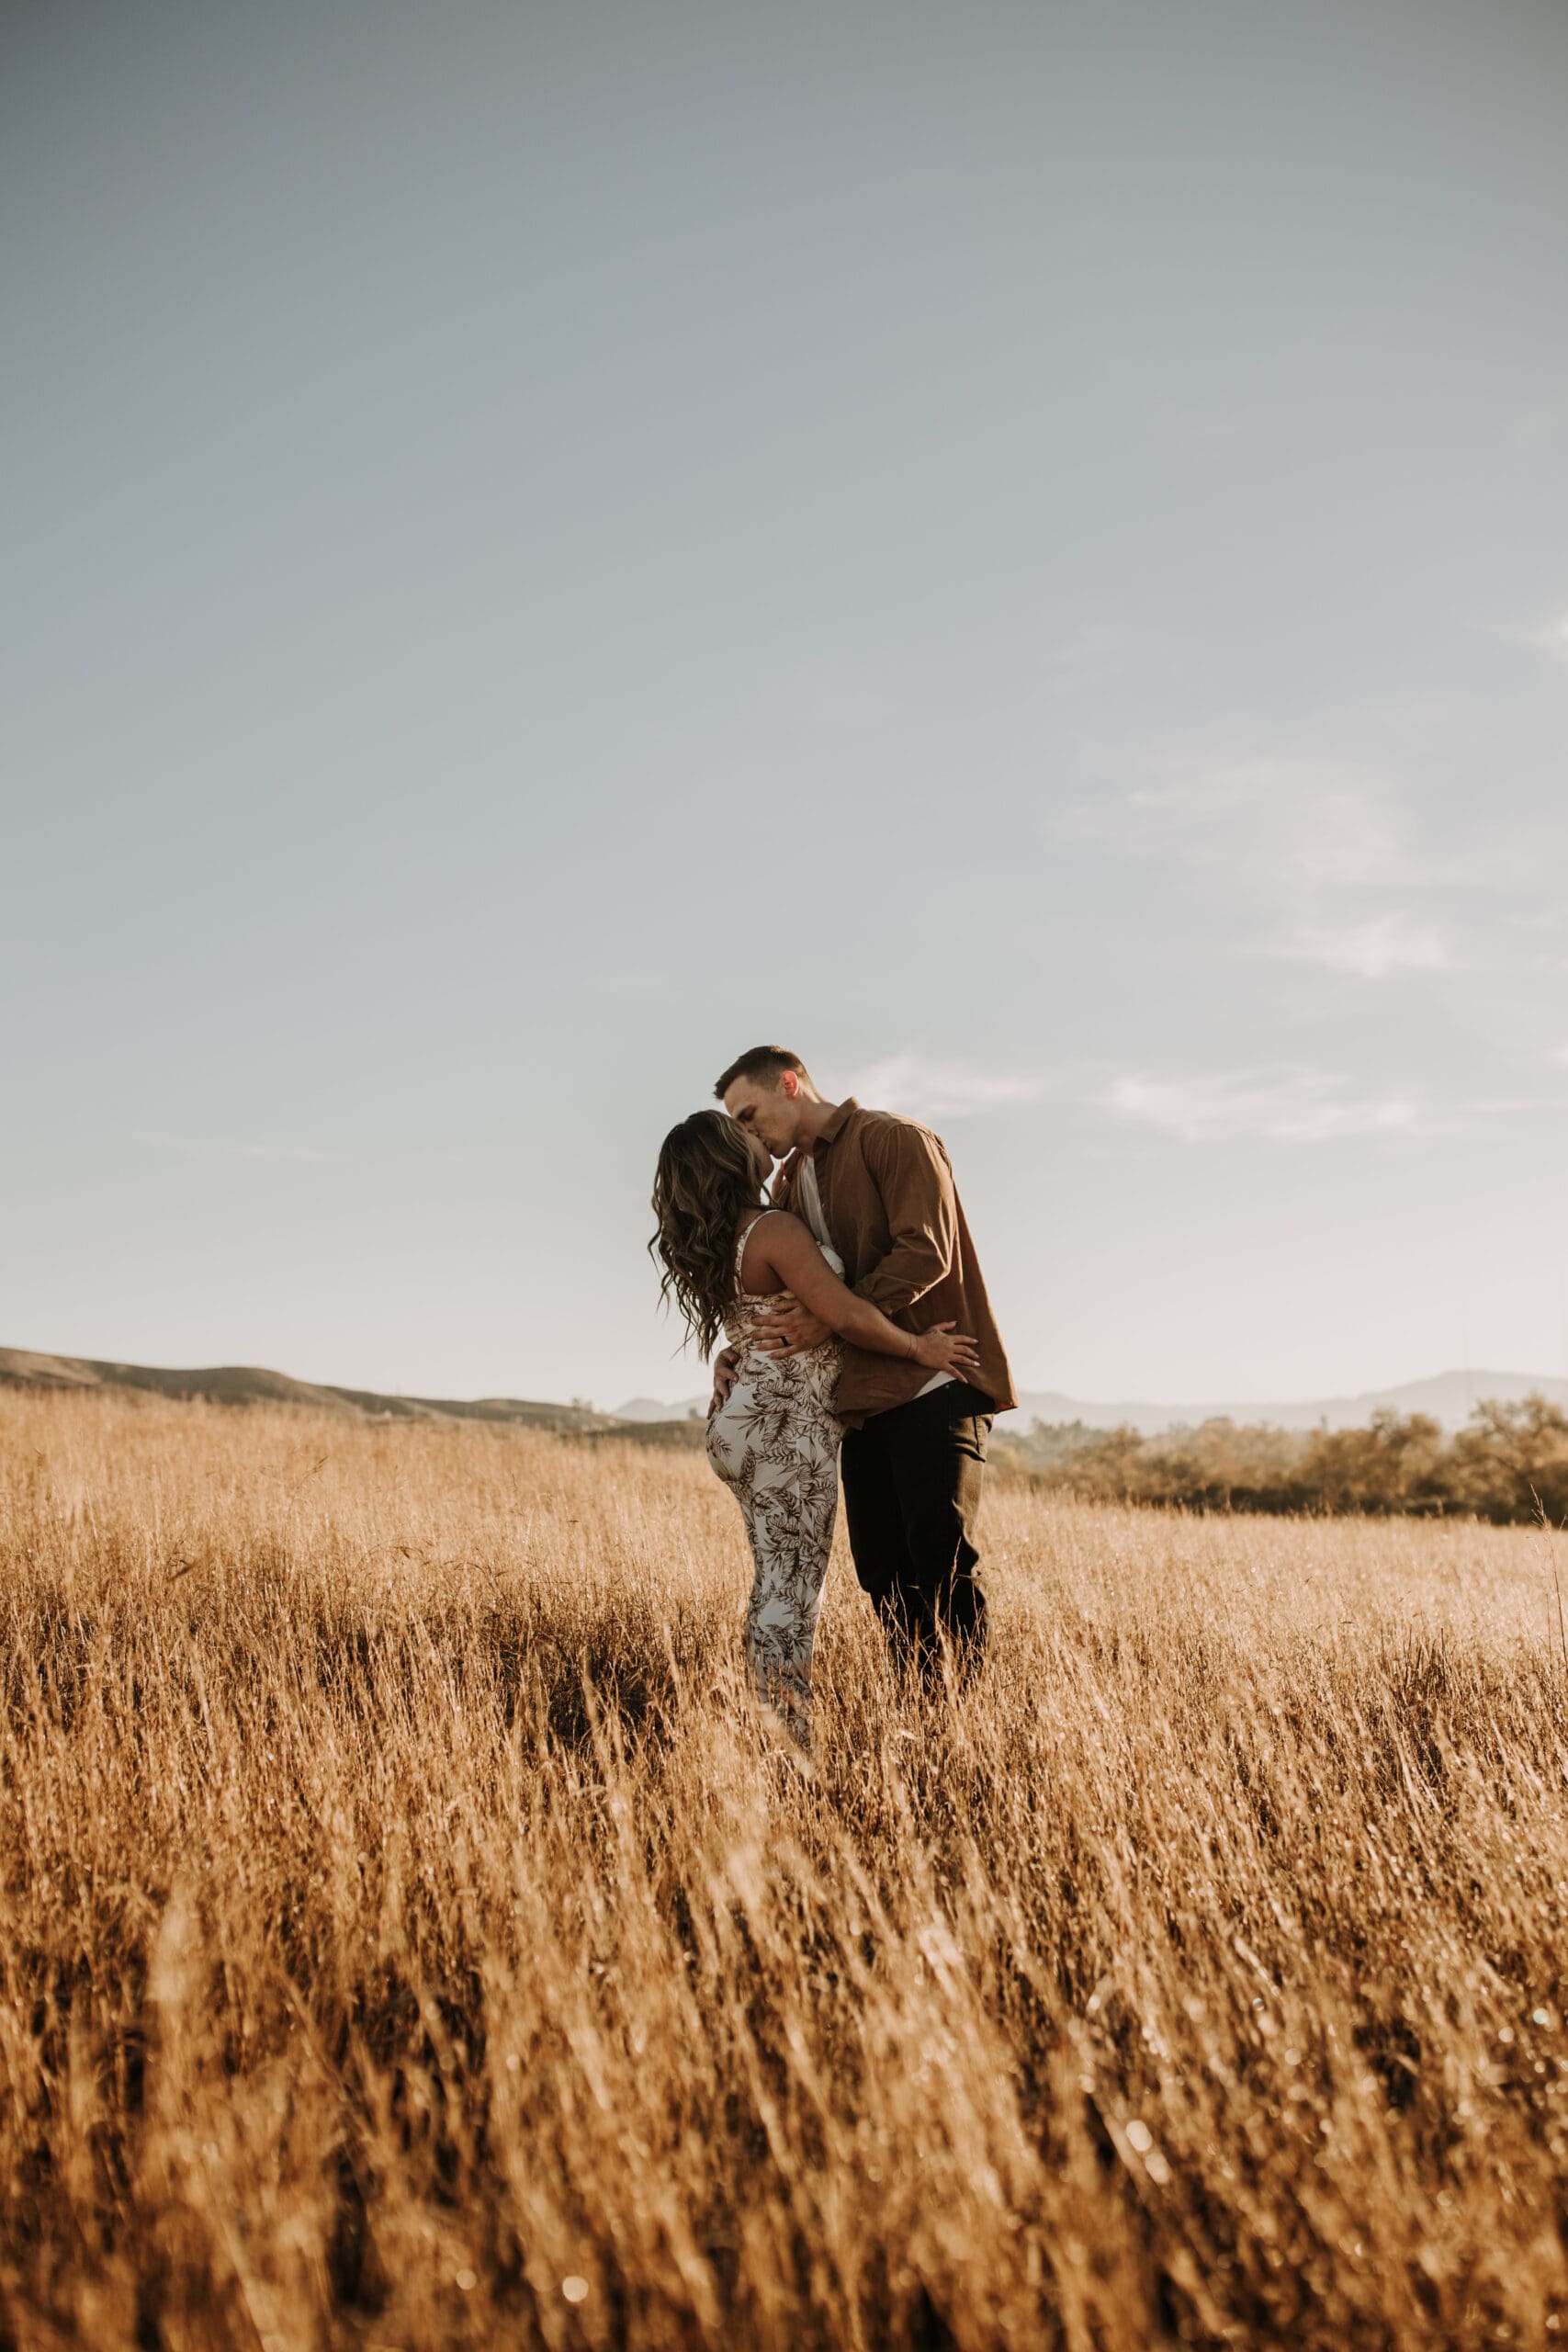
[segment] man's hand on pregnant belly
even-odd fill
[[[831,1326],[797,1303],[783,1306],[758,1309],[754,1323],[751,1344],[757,1352],[774,1358],[787,1357],[819,1346],[835,1336]]]

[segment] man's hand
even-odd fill
[[[711,1419],[727,1400],[738,1376],[738,1356],[735,1349],[727,1347],[713,1362],[713,1392],[707,1409],[707,1419]]]
[[[778,1163],[774,1170],[769,1193],[770,1203],[776,1207],[786,1206],[800,1156],[798,1149],[791,1152]]]
[[[805,1307],[797,1304],[784,1307],[760,1309],[752,1343],[758,1352],[775,1359],[789,1356],[820,1345],[833,1337],[832,1327]]]

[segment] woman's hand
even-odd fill
[[[739,1361],[735,1348],[726,1347],[713,1362],[713,1391],[707,1409],[706,1419],[710,1421],[726,1402],[737,1380]]]
[[[979,1368],[975,1341],[968,1336],[956,1332],[953,1323],[950,1321],[932,1328],[919,1335],[912,1360],[928,1370],[952,1373],[959,1379],[965,1380]]]

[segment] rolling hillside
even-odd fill
[[[266,1368],[247,1366],[167,1369],[0,1347],[0,1385],[58,1390],[122,1389],[234,1405],[265,1402],[305,1406],[361,1419],[475,1420],[598,1435],[620,1434],[650,1442],[696,1442],[705,1397],[689,1396],[672,1404],[637,1396],[607,1414],[577,1405],[502,1397],[467,1400],[402,1396],[305,1382]],[[1089,1401],[1060,1392],[1024,1392],[1016,1415],[1004,1416],[1003,1428],[1021,1432],[1035,1421],[1107,1430],[1130,1426],[1146,1437],[1224,1417],[1242,1425],[1299,1430],[1361,1428],[1381,1409],[1429,1415],[1450,1432],[1464,1426],[1475,1403],[1484,1399],[1514,1404],[1534,1394],[1568,1408],[1568,1380],[1513,1373],[1454,1371],[1356,1396],[1282,1402],[1249,1400],[1170,1405],[1134,1400]]]
[[[457,1400],[397,1396],[305,1382],[263,1367],[232,1366],[175,1370],[0,1348],[0,1385],[53,1390],[129,1389],[175,1398],[201,1398],[233,1406],[265,1402],[304,1406],[361,1419],[476,1420],[586,1433],[610,1433],[622,1426],[615,1417],[576,1406],[508,1398]]]

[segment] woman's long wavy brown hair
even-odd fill
[[[674,1299],[705,1357],[711,1355],[722,1331],[724,1311],[737,1293],[736,1244],[741,1218],[761,1204],[761,1185],[755,1159],[745,1133],[728,1116],[711,1109],[692,1114],[668,1133],[660,1152],[651,1202],[658,1226],[649,1244],[649,1254],[662,1269],[660,1303]]]

